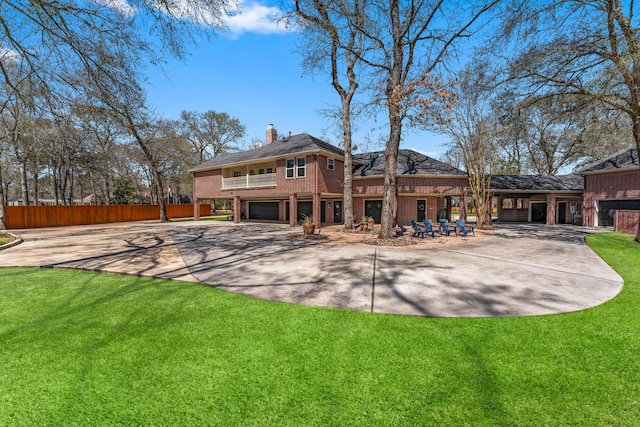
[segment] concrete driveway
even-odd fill
[[[234,224],[210,221],[190,222],[163,224],[128,223],[94,226],[23,230],[13,232],[25,240],[22,244],[0,251],[0,266],[40,266],[74,268],[158,277],[204,283],[226,290],[268,300],[385,313],[442,317],[476,317],[536,315],[577,311],[601,304],[615,297],[622,288],[622,279],[587,247],[583,239],[591,230],[583,227],[518,224],[498,225],[494,236],[476,243],[437,249],[389,248],[332,245],[324,242],[293,240],[284,236],[292,230],[287,226],[268,224]]]

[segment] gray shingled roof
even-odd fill
[[[578,171],[579,174],[609,170],[630,168],[639,166],[638,157],[638,151],[636,147],[631,147],[614,154],[602,160],[598,161],[586,166]]]
[[[582,175],[573,174],[568,175],[550,176],[526,175],[493,175],[491,181],[490,189],[498,191],[536,191],[540,192],[563,191],[582,192],[584,188],[584,181]]]
[[[466,176],[466,173],[452,166],[411,150],[399,149],[398,161],[396,171],[397,175],[431,175],[454,176]],[[362,163],[357,166],[353,170],[354,177],[363,176],[377,176],[384,175],[385,159],[385,155],[383,151],[376,152],[353,155],[354,162]]]
[[[343,157],[344,151],[328,143],[304,133],[287,137],[273,142],[252,150],[226,154],[211,159],[206,162],[191,169],[191,171],[198,171],[212,169],[225,165],[256,161],[257,160],[316,151],[323,151]]]

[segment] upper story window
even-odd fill
[[[295,176],[295,159],[287,159],[286,162],[286,178],[294,178]]]
[[[334,159],[330,158],[328,159],[327,160],[327,169],[330,170],[334,170],[335,168]]]
[[[306,158],[302,157],[304,158],[297,158],[297,177],[305,177],[306,175]]]
[[[306,158],[302,157],[303,158],[287,159],[286,162],[286,178],[298,178],[306,176]]]
[[[233,176],[236,177],[240,177],[242,176],[242,172],[238,170],[234,170],[233,172]]]

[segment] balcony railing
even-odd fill
[[[239,189],[245,189],[269,187],[276,187],[276,176],[275,172],[270,174],[248,175],[247,176],[228,178],[223,178],[222,190]]]

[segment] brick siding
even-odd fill
[[[640,211],[634,210],[617,210],[615,214],[614,221],[614,231],[634,235],[636,235],[638,231],[638,225],[640,221]]]
[[[583,225],[588,226],[594,226],[596,222],[597,211],[596,208],[598,201],[602,200],[625,199],[636,199],[640,198],[640,170],[629,170],[625,171],[617,171],[605,173],[593,174],[588,174],[584,176],[584,195],[583,199],[584,209],[584,218]]]

